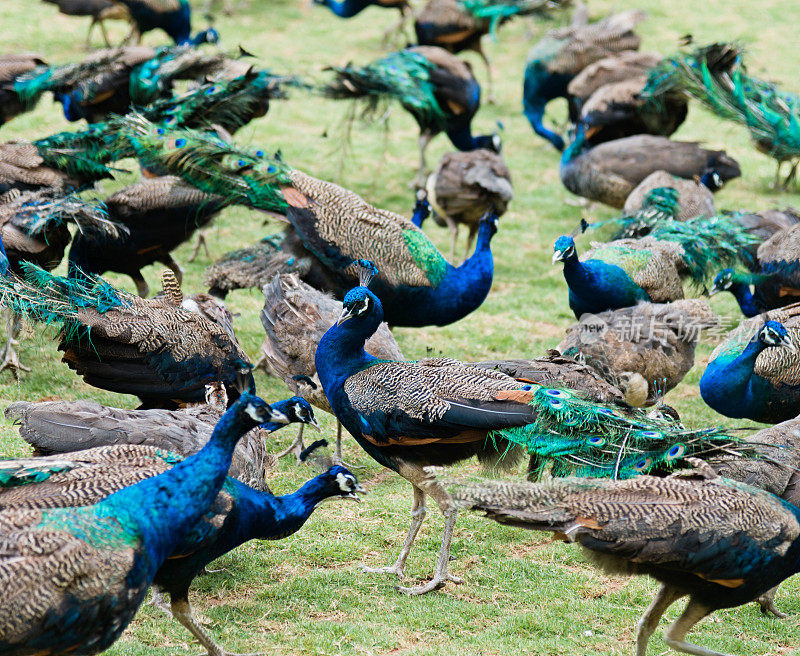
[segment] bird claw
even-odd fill
[[[785,619],[789,617],[789,615],[779,610],[774,603],[774,599],[765,594],[758,598],[757,601],[760,607],[762,614],[767,615],[771,614],[780,619]]]
[[[6,369],[10,369],[15,377],[15,378],[19,379],[20,376],[19,371],[28,372],[32,371],[29,367],[22,365],[16,350],[10,341],[6,346],[4,353],[4,358],[0,366],[0,372]]]
[[[394,575],[402,579],[404,576],[404,568],[395,564],[394,565],[374,568],[362,565],[361,568],[363,572],[373,574],[387,574]]]
[[[415,596],[423,595],[436,590],[443,588],[448,581],[457,584],[461,584],[464,582],[461,578],[448,574],[443,577],[436,576],[429,582],[419,586],[406,587],[398,585],[397,590],[404,594]]]
[[[170,605],[167,603],[165,595],[161,592],[155,589],[151,589],[152,595],[149,604],[162,611],[166,614],[171,617],[173,616]]]

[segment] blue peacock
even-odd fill
[[[572,391],[517,380],[492,369],[483,369],[446,358],[428,358],[415,362],[381,360],[364,351],[365,342],[380,326],[384,314],[380,299],[366,287],[375,271],[374,264],[362,260],[362,284],[346,294],[340,319],[320,339],[315,358],[316,370],[326,396],[338,420],[369,455],[410,482],[414,490],[412,523],[396,564],[372,571],[403,575],[408,554],[424,518],[426,494],[433,497],[446,520],[438,562],[432,580],[422,586],[401,589],[409,594],[421,594],[443,587],[447,581],[460,581],[448,572],[449,552],[457,511],[443,487],[424,468],[431,465],[450,465],[477,455],[484,462],[513,464],[513,444],[523,445],[535,458],[538,453],[571,455],[580,463],[582,454],[593,453],[606,464],[606,475],[625,477],[662,467],[670,469],[694,451],[708,452],[717,441],[730,447],[732,437],[716,430],[692,431],[678,429],[671,422],[588,402]],[[564,459],[566,468],[575,469],[575,462]]]
[[[707,367],[700,381],[701,396],[710,407],[725,416],[769,423],[781,422],[796,417],[800,410],[800,360],[798,356],[800,303],[744,320],[712,353]]]
[[[554,246],[553,262],[563,261],[564,276],[569,288],[569,304],[577,319],[584,314],[626,307],[642,302],[670,302],[684,297],[682,279],[687,278],[699,285],[704,285],[719,268],[721,263],[746,263],[749,257],[746,248],[756,240],[742,226],[724,217],[700,217],[683,222],[666,218],[654,224],[647,237],[639,239],[622,239],[603,244],[596,244],[579,259],[574,239],[570,236],[559,237]],[[633,225],[638,225],[642,220],[636,217]],[[674,213],[678,207],[674,205],[670,211]]]
[[[212,561],[250,540],[275,540],[285,538],[301,529],[321,502],[333,498],[356,500],[364,489],[350,471],[340,466],[328,466],[330,459],[313,450],[327,444],[320,440],[303,453],[303,460],[313,460],[324,472],[310,480],[294,493],[279,496],[253,488],[230,476],[225,481],[209,511],[194,523],[188,533],[173,549],[169,557],[158,569],[152,581],[158,594],[169,592],[172,615],[195,637],[211,656],[225,653],[194,617],[188,597],[189,588],[194,578]],[[101,447],[43,458],[3,461],[0,465],[0,511],[85,506],[98,503],[124,487],[159,474],[184,458],[150,445]]]
[[[189,0],[117,0],[128,8],[132,24],[132,37],[137,43],[141,42],[142,35],[147,32],[158,29],[163,30],[177,45],[211,43],[218,43],[220,34],[213,28],[209,28],[191,36],[191,8]]]
[[[581,23],[551,31],[532,48],[528,54],[524,75],[523,92],[523,110],[535,133],[547,140],[559,151],[564,151],[564,138],[545,126],[543,121],[547,104],[555,98],[567,98],[567,88],[570,81],[587,66],[598,60],[618,52],[638,49],[641,39],[634,31],[636,25],[645,18],[645,14],[637,9],[611,15],[600,21],[590,24]],[[573,120],[577,119],[577,113],[571,108]]]
[[[375,289],[386,309],[386,320],[392,325],[416,326],[449,324],[467,315],[481,305],[490,290],[493,277],[493,260],[490,242],[496,231],[496,216],[489,212],[480,223],[474,254],[458,268],[451,266],[420,229],[406,218],[374,207],[350,191],[307,175],[275,157],[266,157],[262,151],[249,152],[238,149],[206,135],[189,131],[165,132],[138,118],[127,119],[128,130],[124,139],[132,144],[143,165],[163,168],[207,192],[218,194],[229,202],[285,214],[303,245],[321,264],[328,281],[326,288],[341,297],[359,277],[354,263],[362,252],[369,251],[385,273]]]
[[[0,513],[3,549],[0,579],[6,592],[0,603],[0,651],[11,656],[35,653],[97,654],[112,645],[131,621],[160,568],[184,541],[191,538],[225,483],[235,445],[242,435],[259,423],[282,418],[267,403],[245,391],[219,421],[207,445],[198,453],[164,472],[118,491],[84,507],[48,508],[5,508]]]
[[[396,52],[363,67],[352,66],[332,67],[336,78],[324,86],[321,93],[333,99],[363,99],[367,104],[367,113],[373,113],[386,101],[397,100],[414,118],[420,129],[420,166],[418,171],[417,186],[423,187],[426,170],[425,151],[432,138],[441,132],[445,132],[452,143],[458,150],[467,151],[484,148],[500,152],[501,142],[498,135],[473,136],[471,123],[480,106],[481,89],[468,64],[441,48],[430,46],[417,46]]]

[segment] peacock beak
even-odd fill
[[[271,411],[269,417],[262,423],[271,423],[288,424],[292,421],[283,413],[271,407]]]
[[[352,318],[355,314],[352,309],[348,308],[343,308],[342,312],[339,317],[337,321],[337,326]]]
[[[798,352],[798,348],[788,335],[781,338],[780,345],[786,348],[792,352],[792,353],[797,354]]]
[[[316,417],[312,417],[308,423],[311,426],[321,433],[321,428],[318,421]]]
[[[352,492],[342,498],[360,503],[362,499],[357,495],[360,494],[364,495],[368,493],[367,492],[366,488],[358,482]]]
[[[719,287],[718,287],[716,283],[714,283],[708,291],[708,296],[710,297],[722,291],[723,291],[723,289]]]
[[[561,250],[556,250],[558,251],[555,251],[552,257],[552,264],[555,264],[560,261],[563,261],[565,253],[565,252]]]

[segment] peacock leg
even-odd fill
[[[478,229],[477,225],[471,227],[468,235],[466,248],[464,258],[464,262],[471,256],[472,250],[476,237]]]
[[[282,458],[294,452],[299,462],[300,455],[305,448],[303,440],[303,436],[304,424],[300,423],[297,435],[295,439],[288,448],[274,456],[278,459]]]
[[[430,132],[421,132],[419,139],[420,163],[417,175],[412,185],[411,189],[417,189],[424,188],[427,180],[428,169],[425,156],[425,152],[433,136]]]
[[[183,596],[177,599],[172,599],[171,608],[173,617],[187,629],[198,641],[202,647],[206,649],[208,656],[259,656],[256,654],[235,654],[224,650],[199,624],[193,616],[192,608],[187,597]]]
[[[637,632],[636,641],[636,656],[646,656],[646,652],[648,643],[666,609],[683,595],[674,589],[662,584],[653,600],[637,623],[636,628]]]
[[[775,599],[778,588],[778,586],[776,586],[766,592],[757,599],[757,602],[760,606],[761,612],[766,615],[771,613],[776,617],[782,619],[789,617],[788,614],[781,612],[775,605]]]
[[[210,252],[207,245],[207,241],[205,235],[203,231],[198,231],[197,236],[196,242],[191,257],[187,260],[192,263],[196,258],[198,254],[201,247],[205,250],[206,257],[210,259]]]
[[[788,189],[789,185],[793,182],[796,177],[797,170],[800,160],[796,160],[792,165],[788,174],[781,187],[785,190]]]
[[[31,372],[31,368],[22,365],[15,347],[19,345],[17,338],[20,331],[20,316],[10,310],[6,309],[4,313],[6,317],[6,324],[7,338],[3,360],[0,364],[0,371],[7,369],[11,370],[15,378],[19,379],[19,371]]]
[[[184,270],[176,260],[169,254],[161,260],[164,265],[174,273],[176,279],[179,286],[181,287],[184,275]]]
[[[165,593],[160,589],[155,586],[151,587],[151,599],[150,604],[161,610],[166,614],[172,616],[172,612],[170,605],[167,601]]]
[[[148,298],[150,289],[141,272],[142,271],[137,271],[136,274],[131,274],[131,277],[133,280],[137,289],[137,294],[142,298]]]
[[[87,33],[85,44],[85,50],[91,50],[91,35],[93,31],[94,27],[98,22],[97,17],[92,17],[92,21],[90,23]],[[107,42],[107,46],[109,45]],[[101,24],[102,26],[102,21]]]
[[[393,565],[386,567],[370,568],[362,565],[362,570],[368,573],[387,574],[393,574],[401,578],[404,576],[405,564],[417,535],[426,515],[425,492],[412,482],[414,494],[414,497],[411,514],[411,523],[397,560]]]
[[[410,8],[406,5],[401,5],[399,8],[401,16],[399,21],[385,30],[382,39],[382,47],[386,48],[390,41],[390,37],[397,35],[401,36],[405,29],[405,26],[409,16]]]
[[[397,588],[401,593],[412,595],[421,595],[442,588],[449,581],[460,584],[463,580],[448,573],[451,542],[457,516],[457,510],[450,496],[436,479],[424,473],[420,468],[416,467],[410,471],[411,467],[405,467],[404,477],[410,472],[417,479],[411,482],[420,487],[424,493],[430,495],[434,500],[445,518],[445,525],[436,568],[432,580],[420,586]]]
[[[711,613],[711,609],[690,597],[688,604],[680,617],[665,630],[664,637],[665,643],[674,650],[696,656],[727,656],[729,655],[702,647],[685,641],[685,636],[694,625]]]

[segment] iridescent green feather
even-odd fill
[[[557,9],[562,9],[569,5],[569,1],[557,0],[459,0],[459,5],[463,10],[479,20],[485,20],[490,23],[489,32],[495,37],[497,28],[500,24],[516,16],[523,16],[536,15],[550,19],[550,12]]]
[[[685,458],[692,456],[699,457],[713,453],[743,452],[752,448],[730,433],[718,428],[695,430],[684,429],[669,420],[651,418],[636,409],[625,410],[588,401],[569,390],[532,385],[533,397],[529,404],[535,409],[535,421],[527,426],[498,430],[491,433],[490,438],[494,440],[501,438],[525,447],[539,465],[533,474],[539,476],[550,464],[552,474],[558,476],[570,475],[619,478],[625,478],[658,470],[667,470],[685,464]]]
[[[434,68],[433,64],[419,53],[403,50],[389,55],[363,67],[357,67],[349,64],[342,67],[330,67],[336,78],[322,87],[321,92],[327,97],[335,99],[364,99],[367,103],[366,114],[376,114],[382,101],[393,100],[400,101],[403,105],[421,124],[436,125],[443,130],[447,128],[447,116],[435,97],[435,89],[430,78],[430,71]]]
[[[420,230],[407,230],[403,232],[404,241],[416,265],[425,271],[428,279],[432,286],[436,287],[443,281],[447,274],[449,266],[446,260],[425,234]]]

